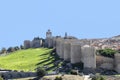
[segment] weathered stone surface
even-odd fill
[[[113,70],[113,64],[109,63],[105,63],[101,64],[100,68],[106,69],[109,70]]]
[[[46,41],[47,39],[48,48],[52,48],[53,46],[53,38],[47,38]]]
[[[113,70],[114,68],[114,64],[113,66],[114,62],[113,58],[110,58],[102,56],[96,56],[96,64],[97,68],[101,68],[109,70]]]
[[[12,79],[19,78],[32,77],[36,77],[36,73],[32,72],[7,72],[3,73],[0,73],[1,76],[2,74],[2,76],[5,80]]]
[[[53,41],[53,48],[57,47],[56,46],[56,38],[54,36]]]
[[[52,38],[52,33],[49,28],[48,31],[46,33],[46,38]]]
[[[61,38],[57,38],[56,41],[56,54],[57,52],[58,56],[61,56],[60,51],[61,50],[60,47]]]
[[[113,56],[115,56],[114,60],[115,62],[114,61],[115,65],[115,69],[119,74],[120,72],[120,54],[118,53]]]
[[[71,45],[71,63],[74,63],[72,64],[77,63],[81,61],[81,48],[80,44],[76,42],[72,42]]]
[[[31,47],[31,41],[29,40],[25,40],[24,43],[24,48],[26,49]]]
[[[52,48],[53,48],[53,40],[52,33],[49,28],[48,31],[46,33],[46,38],[45,43],[45,47]]]
[[[62,58],[63,60],[64,56],[64,39],[61,39],[59,43],[60,45],[60,58]]]
[[[69,61],[70,61],[71,54],[70,53],[71,49],[70,40],[65,40],[64,45],[64,60]]]
[[[96,57],[95,50],[96,52],[95,48],[88,45],[86,45],[82,47],[82,62],[84,63],[84,67],[87,68],[96,68]]]
[[[42,41],[40,40],[34,40],[31,42],[31,46],[34,48],[38,48],[42,46]]]

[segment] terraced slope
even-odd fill
[[[42,48],[37,48],[35,49],[20,50],[15,52],[14,52],[5,56],[0,56],[0,68],[7,69],[16,70],[31,71],[35,71],[34,69],[38,66],[42,66],[47,64],[47,66],[52,67],[53,65],[53,61],[54,59],[51,55],[50,57],[50,53],[52,49]]]

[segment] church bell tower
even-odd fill
[[[52,33],[49,28],[48,31],[46,33],[46,38],[52,38]]]

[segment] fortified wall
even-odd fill
[[[115,54],[115,58],[110,58],[101,56],[97,56],[96,53],[96,49],[94,47],[90,46],[89,45],[88,41],[86,46],[85,43],[86,45],[85,41],[83,44],[80,40],[76,39],[68,39],[60,38],[56,38],[53,42],[57,45],[53,46],[56,48],[56,52],[59,56],[61,58],[67,61],[69,61],[73,64],[81,62],[84,64],[84,68],[90,68],[92,69],[101,68],[109,70],[114,70],[118,72],[119,74],[120,72],[120,54]]]
[[[38,48],[43,46],[43,42],[42,38],[36,37],[31,41],[29,40],[25,40],[24,43],[24,47],[25,49],[32,48]]]
[[[52,33],[49,29],[46,33],[46,37],[44,46],[50,48],[56,48],[56,52],[60,58],[64,59],[65,61],[69,61],[73,64],[81,62],[83,63],[84,68],[89,68],[93,69],[100,68],[111,70],[114,70],[118,72],[119,74],[120,72],[120,54],[116,54],[113,56],[115,56],[114,58],[110,58],[96,55],[96,51],[95,47],[89,45],[90,43],[90,42],[86,40],[87,41],[83,40],[80,40],[73,37],[67,36],[67,35],[66,33],[64,38],[58,37],[54,37],[53,38]],[[25,41],[24,44],[25,47],[28,48],[32,46],[36,47],[40,47],[43,43],[39,40],[38,39],[36,40],[35,38],[35,42],[33,39],[32,43],[28,40]]]
[[[74,39],[67,39],[60,38],[56,39],[56,52],[60,57],[61,58],[65,60],[70,61],[72,64],[82,62],[84,63],[84,67],[87,68],[96,68],[96,61],[95,48],[87,45],[88,46],[84,46],[82,45],[81,47],[81,43],[80,40]]]
[[[96,57],[96,65],[98,68],[102,68],[110,70],[113,70],[114,68],[114,60],[115,59],[106,57],[98,55]]]
[[[115,67],[115,69],[119,74],[120,72],[120,54],[115,54],[115,60],[114,58],[115,65],[114,63]]]

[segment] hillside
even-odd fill
[[[118,36],[114,36],[110,39],[120,40],[120,35],[116,35]]]
[[[37,49],[32,49],[20,50],[12,53],[5,56],[0,56],[0,68],[6,69],[17,70],[30,71],[34,71],[34,69],[38,66],[42,66],[47,64],[49,67],[53,66],[53,63],[51,62],[54,58],[51,56],[50,55],[50,51],[53,49],[41,48],[35,48]],[[48,59],[49,57],[49,61]]]

